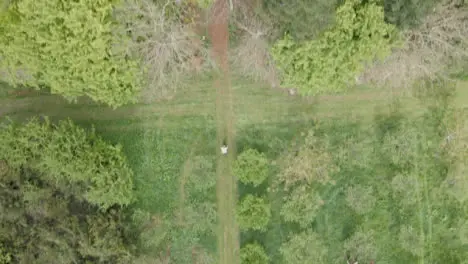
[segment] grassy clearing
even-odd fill
[[[85,126],[95,125],[97,131],[107,140],[122,144],[135,173],[135,183],[139,207],[159,215],[168,214],[171,220],[176,220],[181,207],[195,206],[206,201],[213,204],[216,200],[215,191],[195,192],[196,187],[189,183],[184,188],[186,195],[180,193],[180,184],[184,166],[189,160],[206,160],[205,164],[215,164],[215,153],[220,152],[216,141],[215,96],[211,89],[211,78],[198,81],[197,87],[182,91],[171,101],[163,101],[147,105],[132,105],[114,110],[83,100],[76,104],[70,104],[56,96],[38,94],[25,97],[16,97],[5,93],[0,99],[0,114],[19,120],[35,115],[47,115],[54,119],[61,119],[69,117]],[[400,98],[400,112],[419,114],[424,109],[416,99],[399,94],[392,95],[383,91],[370,91],[366,89],[355,89],[345,96],[321,97],[310,100],[287,96],[283,92],[269,89],[244,81],[236,81],[233,90],[233,107],[236,126],[236,144],[239,152],[248,147],[259,149],[273,160],[280,156],[301,133],[311,127],[314,119],[325,121],[329,124],[323,128],[323,133],[331,135],[335,147],[348,143],[347,139],[352,138],[354,143],[363,142],[368,138],[368,129],[373,123],[374,112],[388,104],[391,98]],[[170,232],[172,237],[170,244],[174,254],[180,255],[173,263],[190,263],[192,256],[190,248],[196,245],[216,255],[216,237],[213,233],[202,231],[193,233],[190,222],[199,221],[198,216],[189,213],[185,207],[187,226],[180,226]],[[353,223],[349,221],[354,214],[337,216],[346,209],[339,187],[327,191],[327,204],[316,225],[323,235],[339,237],[333,225],[352,229]],[[242,244],[255,238],[263,242],[274,263],[280,263],[278,248],[287,236],[290,229],[282,224],[279,212],[281,196],[272,196],[273,218],[267,234],[242,234]],[[468,82],[459,82],[454,103],[459,107],[468,108]],[[361,172],[355,168],[343,168],[341,189],[350,179],[363,180],[359,176]],[[215,167],[199,169],[198,174],[214,175]],[[327,241],[331,247],[336,241],[336,237]],[[247,191],[240,186],[240,196]],[[231,214],[222,217],[232,218]],[[231,189],[232,185],[222,187]]]
[[[126,126],[129,119],[135,125],[149,128],[156,125],[161,116],[166,116],[164,125],[172,127],[183,126],[187,123],[200,127],[196,120],[201,117],[214,122],[215,112],[215,95],[211,89],[212,83],[212,78],[208,77],[195,81],[197,85],[182,91],[170,101],[162,101],[151,104],[141,104],[122,107],[115,110],[95,104],[86,100],[82,100],[77,104],[69,104],[58,96],[36,94],[26,97],[17,97],[11,94],[0,98],[1,114],[20,120],[33,115],[47,115],[53,118],[60,119],[69,117],[77,121],[90,122],[106,125],[112,124],[112,128],[120,129]],[[237,127],[242,127],[254,124],[263,125],[270,123],[301,122],[320,116],[332,118],[337,117],[360,119],[372,118],[372,113],[378,108],[385,105],[394,98],[399,98],[405,110],[415,112],[422,110],[420,103],[405,92],[389,92],[385,90],[372,90],[368,88],[354,88],[347,95],[337,96],[324,96],[306,99],[288,96],[282,91],[270,89],[259,84],[253,84],[245,80],[235,80],[233,87],[233,109]],[[468,81],[462,81],[458,83],[456,104],[461,107],[468,107]]]

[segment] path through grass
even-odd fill
[[[237,181],[232,172],[232,165],[236,157],[235,138],[233,108],[233,100],[230,75],[228,61],[228,54],[229,32],[228,27],[229,11],[226,0],[217,0],[214,4],[211,16],[212,20],[209,27],[213,53],[222,72],[215,81],[214,86],[216,89],[216,116],[217,138],[218,146],[227,143],[229,148],[227,156],[218,153],[217,168],[217,202],[219,224],[218,235],[218,252],[220,264],[236,264],[240,263],[239,249],[240,244],[239,239],[239,230],[236,222],[236,218],[235,214],[237,201]]]

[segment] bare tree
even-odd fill
[[[248,3],[248,1],[240,1],[235,4],[235,10],[233,18],[234,23],[242,32],[240,39],[236,46],[231,51],[231,62],[236,70],[243,75],[251,78],[256,81],[260,81],[265,82],[274,87],[279,86],[278,75],[276,67],[269,51],[269,45],[267,40],[272,31],[272,26],[267,24],[263,21],[253,12],[253,8]]]
[[[208,49],[204,42],[204,38],[196,33],[197,22],[184,23],[178,19],[176,14],[170,14],[170,12],[177,12],[177,8],[182,8],[173,1],[168,0],[163,4],[156,4],[150,0],[125,0],[123,6],[118,9],[117,13],[119,21],[125,25],[125,32],[131,36],[132,40],[129,48],[131,52],[141,57],[148,78],[146,87],[141,94],[143,101],[148,102],[164,98],[172,97],[177,89],[186,85],[186,81],[191,74],[203,71],[206,67],[211,65],[209,58]]]
[[[435,79],[436,78],[449,78],[448,71],[451,67],[456,66],[466,60],[468,56],[468,8],[459,5],[450,0],[444,0],[441,4],[434,8],[433,12],[424,19],[422,24],[417,28],[403,32],[404,45],[382,62],[374,64],[368,66],[363,74],[357,78],[357,83],[374,83],[380,85],[387,85],[393,88],[409,87],[417,80],[423,78]]]

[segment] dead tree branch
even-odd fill
[[[235,25],[242,30],[239,41],[235,47],[231,51],[231,62],[236,70],[242,75],[249,77],[256,81],[266,82],[272,86],[278,86],[279,84],[276,67],[269,51],[269,45],[267,41],[267,37],[272,32],[272,27],[260,19],[249,7],[249,6],[239,2],[236,6],[236,10],[233,19]]]
[[[416,29],[410,30],[403,32],[403,37],[405,44],[402,48],[396,51],[384,61],[376,64],[370,65],[359,79],[360,83],[370,83],[387,86],[394,88],[410,87],[416,80],[426,78],[432,79],[439,78],[449,78],[450,68],[456,67],[468,59],[468,8],[457,6],[449,1],[445,1],[433,10],[435,11],[425,18],[421,26]]]
[[[195,25],[193,23],[185,24],[175,18],[175,14],[169,14],[174,11],[174,1],[167,0],[165,4],[159,5],[150,0],[125,0],[123,6],[117,11],[119,20],[126,25],[124,30],[130,35],[132,40],[130,46],[131,52],[138,55],[141,59],[147,73],[147,85],[142,94],[142,98],[146,101],[151,101],[172,96],[178,89],[186,84],[185,81],[190,74],[203,70],[209,63],[209,58],[208,49],[201,37],[195,33]]]

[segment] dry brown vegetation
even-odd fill
[[[188,18],[174,19],[174,17],[180,17],[187,13],[183,11],[184,7],[175,5],[173,1],[167,1],[163,4],[155,5],[151,0],[126,0],[117,13],[126,26],[125,31],[130,33],[132,40],[129,49],[141,58],[148,78],[146,86],[141,95],[143,102],[151,102],[155,100],[169,98],[180,88],[189,84],[188,79],[193,73],[198,73],[211,66],[208,48],[203,37],[200,33],[205,21],[203,15]],[[171,12],[180,12],[180,15],[169,14]]]
[[[358,78],[358,83],[374,84],[386,86],[393,88],[405,88],[411,86],[415,80],[426,78],[432,79],[437,78],[449,78],[448,72],[449,68],[455,68],[468,57],[468,8],[457,5],[448,0],[446,0],[434,9],[432,13],[424,19],[422,24],[417,28],[402,33],[404,44],[383,62],[372,65],[367,68],[363,75]]]
[[[235,6],[235,12],[232,18],[234,24],[240,31],[239,41],[235,47],[230,51],[231,62],[235,70],[242,75],[250,78],[255,81],[264,82],[274,87],[279,85],[277,70],[269,51],[269,43],[266,41],[272,32],[272,26],[261,20],[253,11],[253,4],[239,1]]]

